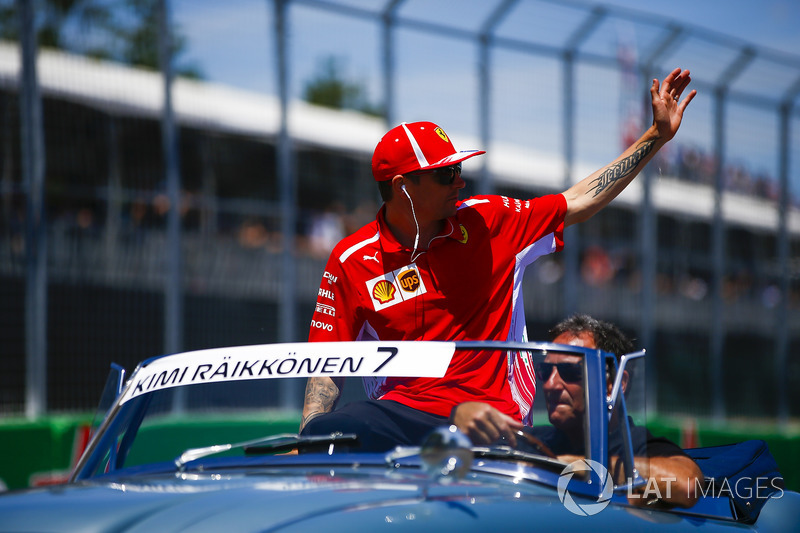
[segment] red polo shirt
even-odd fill
[[[326,265],[309,334],[309,341],[396,340],[525,340],[525,322],[521,283],[525,267],[542,256],[563,248],[563,223],[567,207],[565,198],[559,194],[524,201],[500,196],[473,197],[459,203],[456,215],[448,219],[443,231],[431,241],[427,251],[418,252],[412,263],[412,250],[401,245],[386,227],[383,208],[374,221],[337,244]],[[477,352],[455,354],[444,378],[368,378],[363,381],[370,398],[394,400],[419,410],[448,417],[453,406],[465,401],[484,401],[516,419],[522,419],[518,402],[526,411],[532,401],[534,392],[509,383],[512,363],[504,354]]]

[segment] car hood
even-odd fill
[[[461,480],[450,479],[432,480],[417,470],[408,472],[386,469],[327,467],[274,471],[223,471],[150,475],[89,481],[0,495],[0,531],[171,532],[235,531],[243,532],[335,530],[352,532],[362,530],[479,531],[527,528],[524,524],[534,524],[550,531],[620,531],[620,527],[638,530],[658,524],[658,531],[685,531],[690,524],[715,527],[705,519],[653,512],[613,504],[594,517],[580,516],[566,510],[553,488],[504,476],[474,473]]]
[[[117,532],[190,531],[309,531],[309,524],[319,520],[334,520],[337,526],[351,531],[369,515],[382,524],[453,525],[454,515],[470,521],[489,511],[485,502],[514,501],[522,496],[511,484],[499,482],[488,484],[467,479],[445,483],[429,482],[425,476],[395,472],[342,472],[329,468],[302,469],[291,475],[267,471],[240,473],[229,471],[202,473],[162,474],[100,481],[90,481],[11,493],[0,497],[0,531],[40,530],[55,531],[113,531]],[[547,490],[539,489],[537,497],[552,503]],[[529,489],[525,497],[534,496]]]

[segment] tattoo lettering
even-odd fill
[[[649,140],[640,144],[631,155],[621,160],[607,169],[602,173],[593,181],[594,185],[590,190],[594,190],[594,197],[611,187],[615,182],[629,175],[637,168],[639,164],[652,150],[656,140]]]

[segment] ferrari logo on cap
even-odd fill
[[[437,127],[434,131],[438,134],[440,138],[442,138],[445,142],[449,142],[449,140],[446,134],[442,129],[441,127]]]

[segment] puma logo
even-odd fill
[[[374,262],[379,263],[377,256],[379,252],[377,250],[373,256],[365,255],[364,254],[362,258],[364,261],[371,260],[376,261]]]

